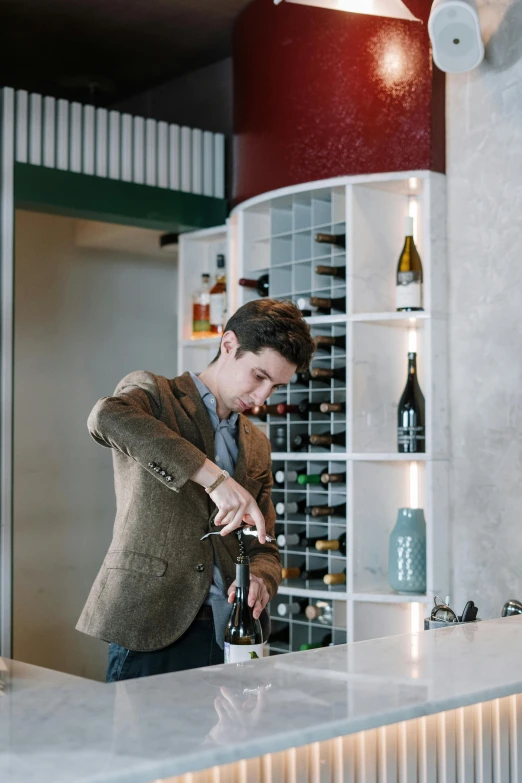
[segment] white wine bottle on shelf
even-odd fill
[[[413,238],[413,217],[405,217],[405,243],[398,262],[396,277],[396,311],[416,311],[423,310],[423,272],[421,260]]]

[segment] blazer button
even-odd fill
[[[159,473],[161,469],[160,467],[156,466],[155,465],[154,470],[155,472]]]
[[[169,475],[168,474],[165,478],[166,481],[169,482],[173,480],[173,477]]]
[[[149,462],[148,465],[149,468],[154,468],[156,467],[156,463],[154,462]]]
[[[198,565],[197,563],[196,570],[199,572],[203,572],[205,568],[204,564],[200,563]]]
[[[160,473],[161,476],[164,477],[167,475],[165,470],[161,470]]]

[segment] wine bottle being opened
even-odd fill
[[[254,619],[252,608],[248,605],[248,600],[250,581],[250,562],[247,556],[239,555],[236,562],[236,593],[230,617],[225,632],[224,655],[225,663],[238,663],[258,658],[262,658],[264,654],[264,647],[261,626],[259,619]]]
[[[396,287],[396,311],[414,311],[423,309],[423,274],[422,263],[413,238],[413,217],[405,217],[405,243],[398,261]]]

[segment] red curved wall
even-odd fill
[[[272,0],[254,0],[239,16],[234,29],[234,167],[233,200],[238,203],[250,197],[280,187],[341,175],[417,169],[444,171],[445,159],[444,75],[433,66],[427,29],[430,0],[406,0],[406,4],[423,24],[286,3],[275,6]]]

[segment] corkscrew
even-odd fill
[[[258,530],[250,525],[244,525],[236,530],[240,544],[241,546],[242,536],[243,535],[258,537]],[[204,535],[200,540],[204,540],[211,535],[221,535],[221,530],[211,531]],[[274,542],[277,540],[266,533],[266,542]]]

